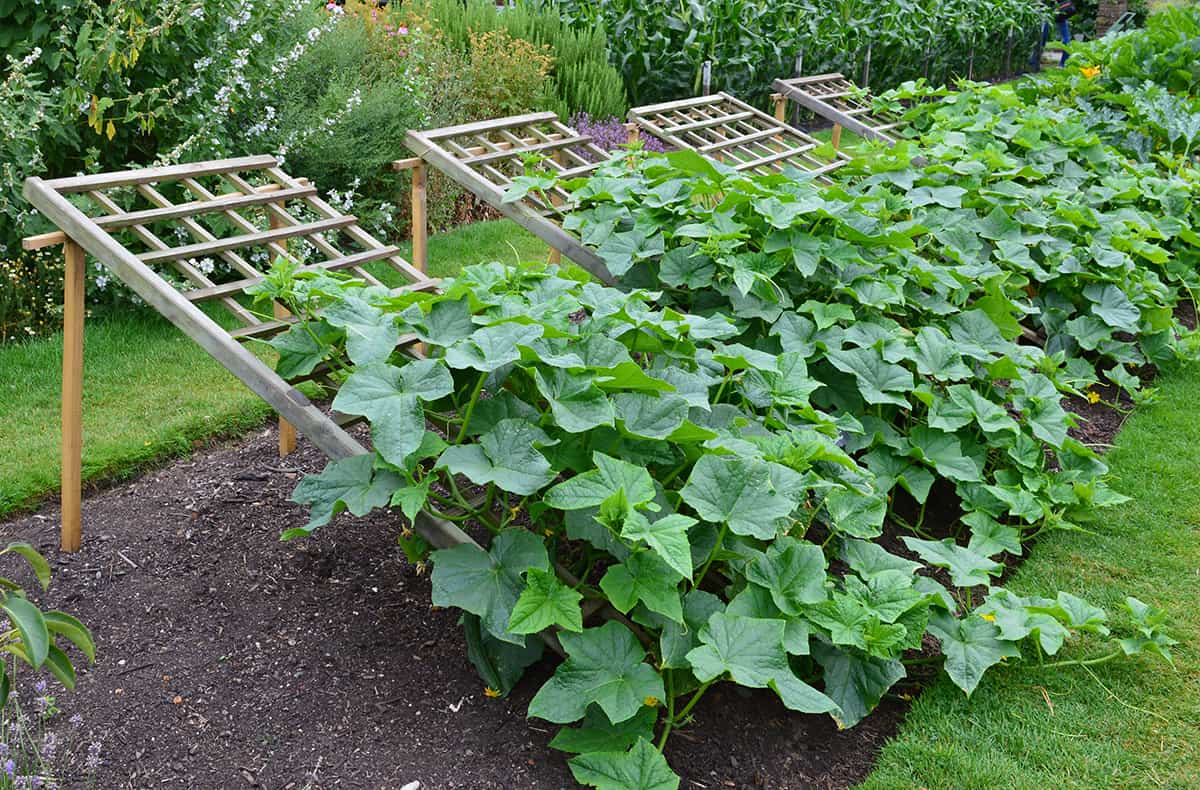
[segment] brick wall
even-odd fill
[[[1103,35],[1128,8],[1128,0],[1100,0],[1098,6],[1096,24],[1096,35]]]

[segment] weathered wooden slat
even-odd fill
[[[843,74],[835,72],[833,73],[827,73],[797,77],[786,80],[790,83],[800,85],[804,85],[840,79],[844,80],[845,78]]]
[[[720,98],[716,93],[704,96],[636,107],[630,110],[630,115],[648,115],[656,113],[664,113],[673,110],[685,109],[712,103]]]
[[[709,153],[721,150],[735,146],[740,146],[760,140],[777,136],[781,131],[777,128],[764,129],[748,134],[711,143],[698,149],[701,153]]]
[[[188,261],[181,260],[172,262],[173,267],[192,283],[205,288],[213,285],[211,280]],[[226,298],[222,303],[231,313],[245,324],[252,325],[260,323],[259,319],[235,300]],[[130,230],[152,249],[158,250],[169,249],[169,245],[147,229],[139,225],[133,225]],[[102,192],[90,191],[89,197],[112,215],[118,215],[123,211],[114,201]],[[247,266],[239,257],[239,262]]]
[[[25,181],[23,193],[27,200],[58,226],[71,249],[88,251],[147,302],[264,399],[287,421],[296,426],[333,460],[368,452],[362,445],[255,356],[121,244],[41,178],[30,178]],[[263,165],[275,162],[270,156],[236,161],[236,165],[210,162],[159,170],[148,178],[143,170],[135,180],[125,180],[121,185],[145,185],[157,180],[170,180],[165,172],[179,179],[189,174],[204,175],[222,172],[220,168],[247,169],[246,161]],[[479,545],[455,525],[421,512],[414,521],[414,528],[433,545],[443,548],[464,543]],[[89,181],[64,184],[71,191],[91,191],[117,185],[112,182],[114,174],[102,174]],[[78,251],[74,279],[77,283],[74,314],[82,317],[82,251]],[[79,462],[78,444],[65,445],[64,469]],[[65,477],[64,504],[73,496],[78,501],[78,479]],[[131,226],[151,246],[166,245],[138,223]],[[410,288],[431,287],[435,282],[424,278]],[[64,542],[73,538],[64,516]],[[377,250],[386,246],[376,242],[362,245]],[[289,178],[289,188],[299,188],[300,183]],[[68,361],[74,367],[81,354]],[[117,213],[121,209],[106,198]],[[244,331],[257,331],[261,327],[251,327]],[[67,550],[79,547],[65,544]]]
[[[414,282],[420,282],[428,280],[427,276],[399,255],[393,255],[386,259],[396,270]],[[356,243],[367,249],[376,249],[384,245],[355,224],[343,230],[344,234]],[[305,197],[305,203],[318,215],[331,218],[339,216],[339,212],[319,196]],[[279,183],[287,185],[295,185],[295,179],[277,167],[267,169],[268,175]]]
[[[399,252],[399,248],[392,246],[370,250],[301,267],[297,271],[335,271],[360,265],[370,262],[383,259]],[[262,281],[264,277],[254,277],[186,292],[184,294],[189,301],[196,302],[207,301],[227,295],[239,293],[246,288]]]
[[[702,130],[720,126],[742,120],[753,118],[755,113],[743,111],[729,115],[709,118],[669,127],[662,129],[667,134],[678,134]]]
[[[94,224],[77,208],[39,178],[26,179],[23,194],[29,202],[130,287],[145,301],[203,348],[284,416],[331,458],[344,458],[366,451],[357,441],[336,426],[300,392],[289,386],[259,358],[236,342],[221,326],[154,273],[143,261]]]
[[[282,203],[267,203],[265,207],[268,214],[269,226],[273,228],[292,226],[300,224],[299,220],[291,216]],[[252,185],[237,173],[228,173],[221,176],[243,194],[251,194],[272,189],[276,191],[283,189],[284,185],[273,183],[259,187]],[[224,211],[224,216],[237,227],[248,233],[257,233],[260,228],[236,211]],[[342,256],[342,252],[319,235],[315,235],[306,239],[330,259]],[[214,194],[196,179],[186,178],[181,181],[188,190],[204,199],[211,198]],[[290,255],[285,242],[270,242],[267,247],[272,261],[281,256]],[[205,232],[201,236],[201,240],[209,241],[217,239],[213,234]]]
[[[278,164],[274,157],[264,155],[141,169],[127,171],[61,178],[42,182],[48,188],[60,193],[70,193],[155,182],[177,180],[183,177],[193,177],[239,171],[264,169]]]
[[[501,128],[510,128],[526,126],[545,122],[557,118],[555,112],[539,112],[522,115],[505,117],[499,119],[480,121],[418,132],[428,140],[443,140],[447,138],[471,135],[481,132],[494,131]],[[415,133],[410,130],[409,134]]]
[[[317,194],[314,187],[302,187],[297,189],[277,190],[247,194],[240,193],[218,195],[209,200],[200,200],[165,208],[149,209],[97,218],[95,222],[99,227],[107,229],[116,229],[134,225],[221,212]]]
[[[552,151],[586,143],[592,138],[585,136],[577,136],[541,142],[518,149],[510,143],[506,150],[497,150],[463,160],[465,164],[474,165],[518,157],[527,153],[537,153],[547,151]]]
[[[293,238],[345,228],[354,224],[357,220],[352,216],[340,216],[310,223],[240,235],[209,242],[202,242],[143,254],[139,257],[145,263],[150,263],[206,256],[229,250],[265,245],[270,242]]]
[[[251,277],[260,275],[258,269],[245,260],[236,252],[232,250],[227,250],[219,253],[221,258],[230,264],[233,268],[244,276]],[[212,242],[218,240],[215,235],[192,218],[181,218],[180,223],[198,242]],[[138,191],[155,205],[162,207],[168,207],[173,204],[150,184],[142,184],[135,187]],[[279,246],[272,246],[282,254],[286,254],[286,249]],[[235,212],[228,212],[234,216],[241,217]],[[252,231],[256,230],[253,226],[249,226]],[[178,265],[184,261],[179,261],[174,264]],[[186,184],[190,179],[183,179]],[[161,249],[169,249],[168,245]]]
[[[760,158],[747,160],[738,163],[734,165],[735,169],[742,170],[761,167],[797,157],[804,153],[799,149],[788,148]]]
[[[607,284],[615,283],[615,279],[599,256],[570,233],[521,202],[503,203],[503,191],[440,147],[426,133],[410,131],[406,137],[406,146],[415,153],[481,199],[543,240]]]
[[[804,83],[794,80],[776,80],[773,84],[773,88],[820,117],[824,118],[866,139],[882,142],[888,145],[894,145],[897,139],[889,135],[880,126],[863,122],[858,113],[849,112],[834,106],[827,101],[828,96],[815,95],[807,91]],[[889,129],[898,127],[894,124]]]

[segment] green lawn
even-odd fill
[[[990,671],[970,701],[949,682],[940,682],[919,696],[898,735],[887,747],[863,789],[919,788],[958,790],[1016,788],[1200,788],[1200,472],[1200,427],[1194,394],[1200,386],[1200,364],[1162,376],[1162,401],[1135,414],[1120,434],[1110,459],[1117,487],[1134,499],[1092,524],[1094,535],[1060,534],[1040,542],[1008,586],[1020,594],[1050,595],[1063,588],[1113,611],[1128,594],[1170,611],[1173,635],[1182,642],[1174,650],[1175,667],[1153,658],[1123,659],[1089,668],[1073,667],[1059,671],[1015,668]]]
[[[271,413],[265,404],[184,335],[152,313],[141,312],[91,321],[85,330],[83,477],[87,482],[129,475],[150,464],[188,451],[199,439],[245,431],[263,423]],[[61,382],[61,335],[0,348],[0,511],[0,517],[58,490],[60,471],[59,401]],[[508,262],[546,259],[547,246],[507,220],[467,226],[430,238],[429,270],[433,276],[449,276],[465,265],[492,260]]]

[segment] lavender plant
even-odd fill
[[[598,147],[606,151],[618,151],[629,143],[629,134],[625,123],[616,117],[594,118],[585,112],[578,112],[570,117],[569,124],[581,134],[590,136]],[[638,135],[642,150],[648,153],[664,153],[670,148],[663,141],[651,134],[642,132]]]

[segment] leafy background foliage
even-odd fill
[[[135,0],[58,0],[48,3],[0,3],[0,27],[9,60],[0,70],[0,198],[0,340],[54,331],[58,326],[61,265],[20,251],[20,237],[52,229],[19,195],[23,179],[249,154],[276,153],[294,175],[309,177],[336,203],[381,235],[399,240],[409,235],[407,184],[386,166],[403,156],[406,130],[459,123],[511,112],[547,109],[566,117],[581,110],[601,118],[625,113],[624,90],[619,73],[606,62],[606,35],[598,26],[569,28],[555,14],[529,9],[498,10],[488,0],[430,0],[381,10],[364,0],[350,0],[345,14],[330,14],[320,4],[297,0],[161,4]],[[480,207],[447,179],[433,173],[429,186],[429,220],[436,231],[481,217]],[[96,268],[89,274],[89,303],[99,311],[133,308],[138,302]]]
[[[623,74],[631,105],[693,96],[700,90],[702,63],[712,61],[712,89],[729,91],[747,99],[765,103],[772,79],[795,72],[797,56],[802,56],[804,74],[841,71],[856,80],[862,77],[870,47],[870,81],[874,87],[891,87],[903,80],[923,76],[940,82],[971,73],[979,77],[999,74],[1025,62],[1036,43],[1046,6],[1036,0],[787,0],[778,3],[761,0],[696,0],[680,3],[642,3],[625,0],[582,2],[578,0],[527,0],[524,4],[558,9],[565,19],[580,27],[604,23],[612,48],[612,59]]]

